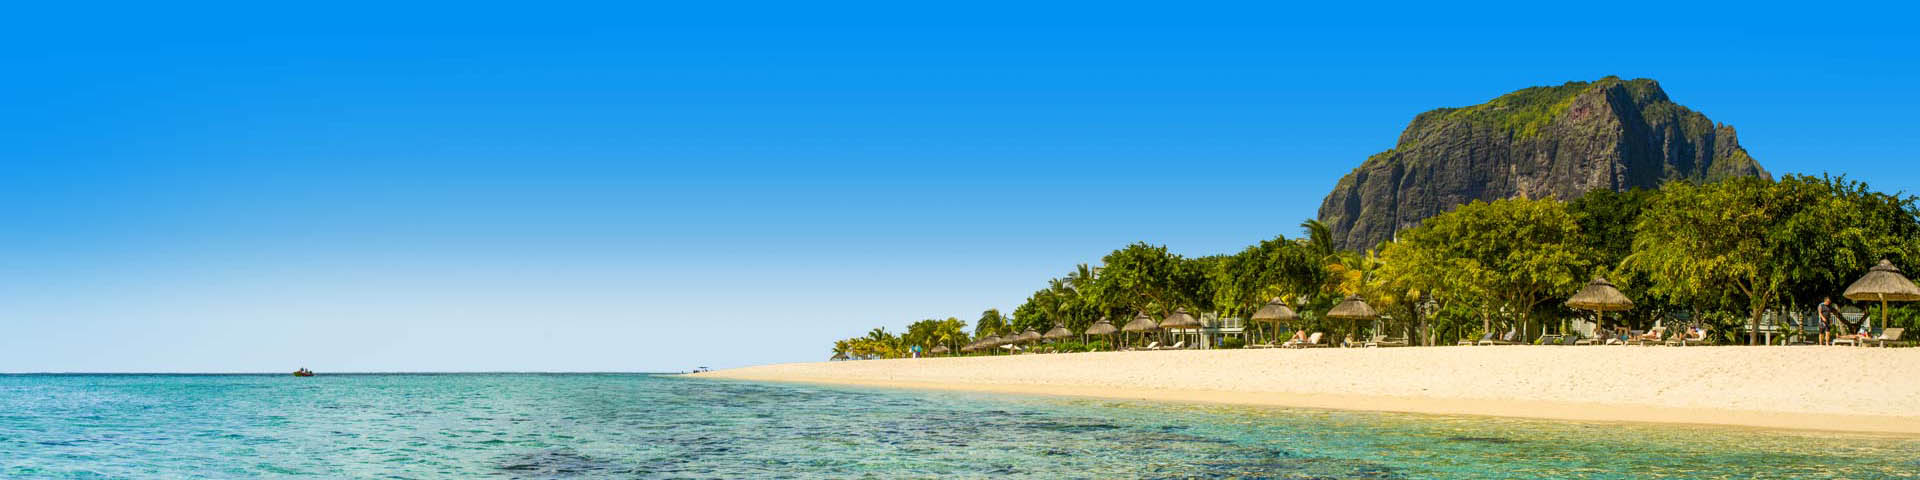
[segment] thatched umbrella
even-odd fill
[[[1371,307],[1364,302],[1358,295],[1350,295],[1326,313],[1326,317],[1339,320],[1355,320],[1357,332],[1358,321],[1378,319],[1378,316]]]
[[[1071,331],[1064,326],[1056,326],[1042,335],[1042,338],[1050,340],[1057,340],[1070,337],[1073,335]]]
[[[1902,274],[1901,270],[1894,266],[1890,261],[1883,259],[1864,276],[1848,287],[1843,294],[1846,298],[1857,301],[1880,301],[1882,308],[1882,321],[1881,328],[1887,328],[1888,314],[1887,302],[1892,301],[1908,302],[1913,301],[1920,301],[1920,288]]]
[[[1596,315],[1596,329],[1601,328],[1605,311],[1625,311],[1634,308],[1634,303],[1621,292],[1612,284],[1602,277],[1596,277],[1585,286],[1566,302],[1567,307],[1594,311]]]
[[[1176,309],[1176,311],[1166,317],[1160,324],[1161,329],[1197,329],[1203,325],[1184,309]]]
[[[1138,312],[1135,317],[1120,329],[1124,332],[1145,332],[1154,330],[1160,327],[1150,316],[1143,312]]]
[[[1085,331],[1083,335],[1105,335],[1110,336],[1118,331],[1118,328],[1113,325],[1108,318],[1102,317]],[[1110,338],[1109,344],[1110,348],[1113,346]]]
[[[937,346],[932,349],[930,353],[943,355],[952,352],[946,345],[940,345],[942,346]]]
[[[1254,313],[1249,319],[1256,321],[1272,323],[1276,326],[1275,333],[1279,324],[1293,322],[1300,320],[1298,314],[1285,304],[1281,297],[1275,297]]]
[[[1042,339],[1043,335],[1031,328],[1018,335],[1014,339],[1015,343],[1024,344],[1031,344],[1037,342]]]
[[[991,335],[981,339],[978,343],[978,349],[984,349],[991,353],[995,347],[1001,345],[1000,337]]]

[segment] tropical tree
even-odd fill
[[[1005,334],[1008,328],[1007,320],[998,309],[989,309],[982,312],[981,316],[976,323],[974,330],[977,338],[984,338],[988,336],[995,336]]]
[[[1703,186],[1677,182],[1667,184],[1660,198],[1652,204],[1637,224],[1634,250],[1625,263],[1648,278],[1649,291],[1685,302],[1711,299],[1732,290],[1745,305],[1750,319],[1749,344],[1758,343],[1759,322],[1766,307],[1774,300],[1787,276],[1781,264],[1767,260],[1767,255],[1778,248],[1774,223],[1791,214],[1791,206],[1784,204],[1769,180],[1743,177]]]
[[[1181,256],[1169,253],[1166,247],[1137,243],[1115,251],[1104,257],[1098,289],[1098,301],[1108,312],[1117,308],[1126,311],[1123,315],[1131,315],[1132,311],[1146,311],[1163,317],[1178,308],[1197,305],[1207,280],[1202,263],[1188,261]]]
[[[1549,200],[1511,199],[1488,202],[1473,202],[1450,213],[1430,218],[1415,228],[1402,231],[1398,243],[1410,250],[1393,254],[1389,258],[1423,264],[1419,267],[1449,269],[1440,272],[1409,277],[1405,267],[1397,274],[1415,285],[1442,290],[1454,300],[1465,300],[1478,306],[1484,322],[1489,322],[1495,312],[1518,319],[1521,331],[1527,331],[1536,311],[1545,302],[1569,295],[1582,283],[1589,261],[1576,219],[1561,201]]]

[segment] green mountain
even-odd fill
[[[1435,109],[1415,116],[1392,149],[1373,155],[1340,180],[1324,200],[1318,214],[1344,249],[1364,249],[1390,239],[1397,231],[1471,201],[1519,197],[1569,199],[1595,189],[1653,188],[1669,180],[1713,181],[1736,176],[1770,176],[1738,143],[1734,129],[1671,101],[1655,80],[1608,77],[1592,82],[1570,82],[1559,86],[1526,88],[1471,107]]]

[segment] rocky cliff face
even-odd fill
[[[1372,156],[1337,183],[1319,209],[1319,219],[1328,225],[1342,248],[1365,249],[1392,238],[1395,232],[1474,200],[1491,200],[1516,197],[1569,199],[1595,189],[1653,188],[1669,180],[1713,181],[1729,177],[1770,175],[1738,144],[1733,127],[1713,123],[1706,116],[1671,102],[1656,82],[1649,79],[1623,80],[1611,76],[1595,82],[1572,82],[1556,87],[1534,87],[1507,94],[1479,106],[1436,109],[1416,116],[1392,149]]]

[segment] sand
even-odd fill
[[[1074,396],[1168,402],[1186,402],[1601,421],[1679,423],[1920,435],[1920,383],[1912,370],[1920,365],[1920,348],[1787,347],[1489,346],[1367,349],[1147,351],[778,364],[693,374],[705,378]]]

